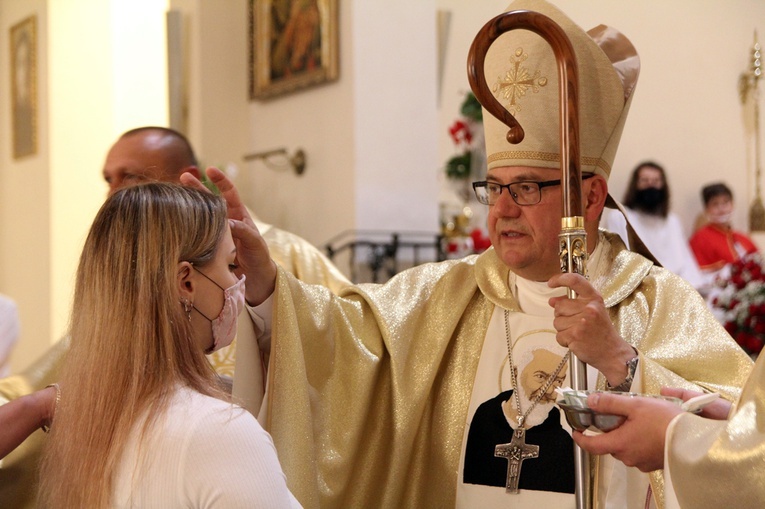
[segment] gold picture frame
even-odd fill
[[[12,148],[13,158],[17,159],[37,154],[38,142],[37,61],[37,23],[36,16],[31,16],[12,26],[10,30],[11,97],[12,107]]]
[[[338,0],[249,0],[249,33],[250,39],[249,58],[250,62],[249,83],[250,99],[263,100],[317,85],[337,80],[339,75],[338,66]]]

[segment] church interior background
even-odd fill
[[[10,36],[0,38],[0,292],[16,299],[21,313],[22,337],[12,359],[12,371],[22,370],[66,331],[75,268],[84,237],[106,193],[100,169],[108,147],[120,133],[135,126],[152,124],[178,127],[189,136],[203,165],[219,165],[231,173],[249,207],[263,220],[304,237],[318,246],[369,239],[363,232],[384,232],[377,238],[384,247],[396,231],[400,244],[433,244],[442,233],[447,240],[419,254],[401,248],[401,267],[389,268],[382,252],[382,278],[406,265],[482,249],[484,212],[465,191],[468,182],[480,172],[480,122],[465,117],[461,108],[469,92],[464,63],[471,40],[483,23],[504,10],[510,0],[417,0],[338,0],[338,79],[266,100],[251,100],[248,93],[249,4],[251,0],[0,0],[0,31],[6,34],[27,17],[36,18],[37,151],[31,155],[14,159],[11,141]],[[660,162],[668,170],[673,209],[681,218],[687,234],[702,208],[698,190],[708,182],[723,180],[732,188],[736,199],[734,227],[748,231],[748,209],[763,181],[756,179],[754,101],[741,102],[739,77],[750,68],[755,31],[765,35],[765,3],[760,0],[648,0],[553,0],[585,29],[604,23],[618,27],[636,45],[642,61],[641,75],[610,182],[613,195],[620,198],[632,167],[647,158]],[[274,168],[244,155],[284,148],[289,155],[302,148],[307,158],[303,175]],[[449,162],[469,151],[475,164],[466,180],[448,177]],[[354,264],[345,250],[335,261],[350,276]]]

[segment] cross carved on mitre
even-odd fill
[[[514,115],[522,109],[518,102],[520,98],[524,97],[529,89],[536,93],[548,83],[548,79],[541,76],[541,70],[535,70],[533,76],[527,68],[522,66],[523,62],[528,59],[528,54],[526,54],[522,48],[517,48],[513,57],[511,57],[512,67],[505,72],[504,76],[498,77],[496,82],[492,90],[498,99],[503,98],[509,102],[506,107],[509,112]]]

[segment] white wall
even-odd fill
[[[224,167],[234,163],[241,171],[242,157],[249,150],[249,121],[247,81],[248,72],[247,59],[247,0],[230,0],[226,2],[199,2],[198,15],[190,15],[188,22],[194,27],[187,36],[198,58],[189,58],[190,70],[191,113],[189,134],[202,164]],[[221,58],[225,54],[229,58]]]
[[[360,0],[355,3],[353,38],[355,46],[353,65],[356,169],[356,229],[368,229],[424,231],[436,232],[438,228],[438,176],[440,172],[437,149],[436,22],[434,1],[386,0]]]
[[[10,77],[9,55],[10,27],[32,15],[37,15],[38,45],[37,61],[39,70],[48,64],[46,27],[49,20],[44,0],[6,0],[0,3],[0,94],[0,205],[0,291],[16,300],[21,318],[21,338],[11,359],[11,369],[15,370],[19,364],[17,359],[32,358],[49,344],[51,333],[51,259],[49,255],[51,248],[51,217],[48,138],[47,134],[48,118],[47,84],[38,71],[37,91],[38,95],[38,153],[15,161],[12,156]]]
[[[164,45],[164,9],[161,2],[142,0],[104,2],[100,0],[49,1],[49,46],[50,128],[51,233],[52,321],[52,342],[62,336],[67,327],[75,274],[81,248],[95,214],[105,198],[106,190],[101,171],[106,152],[119,133],[128,128],[147,122],[165,124],[167,117],[165,53],[155,49]]]
[[[128,128],[146,123],[165,124],[167,120],[165,54],[155,49],[164,45],[164,8],[161,1],[141,0],[129,2],[92,0],[49,1],[50,66],[49,70],[50,106],[51,251],[52,303],[52,342],[63,336],[67,327],[75,274],[82,245],[94,216],[106,196],[106,190],[101,171],[106,152],[118,135]]]
[[[49,63],[47,75],[49,88],[50,120],[49,126],[50,172],[51,239],[50,252],[51,270],[52,342],[64,334],[68,321],[75,273],[81,247],[90,223],[103,197],[103,190],[98,185],[99,161],[94,151],[83,148],[83,140],[95,144],[108,143],[104,127],[111,125],[112,117],[111,98],[110,90],[113,85],[110,67],[98,64],[107,62],[112,47],[108,30],[109,4],[95,0],[49,3]],[[82,27],[93,27],[89,31]]]

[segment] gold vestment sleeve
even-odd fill
[[[667,444],[669,461],[675,492],[681,507],[691,507],[697,509],[729,507],[748,508],[762,507],[765,502],[765,355],[760,355],[735,410],[728,421],[711,420],[688,414],[679,417]]]

